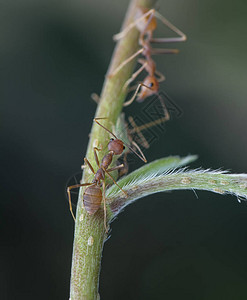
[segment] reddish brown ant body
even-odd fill
[[[130,105],[136,98],[138,102],[141,102],[151,95],[158,94],[159,88],[159,83],[165,80],[165,77],[160,72],[156,70],[156,65],[152,57],[153,54],[171,54],[178,53],[178,49],[162,49],[152,48],[151,43],[157,43],[180,42],[186,40],[186,35],[156,11],[153,9],[149,10],[139,7],[136,12],[135,21],[128,26],[121,32],[114,36],[114,40],[118,40],[122,38],[134,27],[135,27],[140,31],[139,44],[142,48],[140,49],[116,68],[109,76],[114,76],[130,61],[140,54],[141,54],[145,57],[137,61],[142,65],[131,77],[125,84],[124,89],[145,69],[148,74],[145,78],[142,83],[138,84],[135,92],[131,99],[125,102],[124,106]],[[179,35],[178,37],[164,38],[153,38],[153,33],[157,27],[157,22],[156,18],[160,19],[163,24]],[[167,120],[169,120],[169,114],[166,109],[164,103],[162,103],[165,111]],[[161,102],[164,101],[160,98]]]
[[[95,159],[98,169],[96,172],[86,157],[84,160],[85,164],[89,166],[90,169],[93,173],[95,175],[93,181],[90,183],[85,183],[73,185],[68,187],[67,190],[69,201],[70,211],[74,220],[75,218],[72,208],[70,190],[76,188],[89,185],[85,190],[83,196],[83,200],[84,206],[88,214],[91,215],[95,214],[100,207],[103,199],[104,207],[104,224],[107,233],[106,218],[106,211],[105,188],[105,175],[106,173],[127,197],[127,193],[121,188],[110,174],[113,171],[124,167],[124,165],[121,165],[110,168],[109,167],[113,159],[113,155],[121,155],[125,149],[124,142],[121,140],[109,130],[97,121],[105,118],[95,118],[94,121],[100,126],[110,133],[114,138],[111,138],[108,144],[108,153],[105,155],[100,164],[99,161],[98,156],[96,151],[102,150],[94,146],[94,155]],[[145,162],[147,162],[145,158],[142,157],[126,144],[125,145],[129,148],[139,157]],[[103,194],[101,188],[101,187],[103,187]]]

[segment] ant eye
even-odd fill
[[[123,146],[123,151],[125,148],[125,146]]]
[[[152,81],[149,85],[149,87],[154,87],[152,86],[154,85]]]
[[[115,138],[111,138],[110,141],[113,141],[114,139]]]

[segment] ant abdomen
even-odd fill
[[[84,206],[89,215],[93,215],[99,208],[101,204],[102,200],[102,192],[100,186],[96,185],[92,185],[92,186],[87,187],[83,195],[83,200]]]
[[[153,32],[156,29],[157,25],[156,18],[153,16],[146,16],[144,20],[142,20],[135,24],[140,32],[149,31]],[[148,9],[143,8],[139,7],[136,12],[135,18],[138,19],[140,19],[144,14],[148,12]]]

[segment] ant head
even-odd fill
[[[108,149],[109,151],[113,151],[114,153],[114,155],[118,155],[122,154],[122,153],[125,148],[125,147],[122,140],[118,139],[115,139],[111,138],[109,143],[108,144]]]
[[[159,89],[159,84],[155,76],[148,76],[144,79],[143,84],[143,85],[137,99],[138,102],[142,102],[144,100],[148,97],[158,93]]]
[[[159,84],[155,76],[147,76],[144,80],[143,84],[148,87],[149,87],[149,93],[150,92],[157,92],[159,88]],[[144,87],[142,88],[148,90],[147,88]]]
[[[118,137],[111,132],[111,131],[101,124],[100,124],[98,120],[101,118],[95,118],[94,120],[97,124],[103,128],[112,135],[115,137],[113,138],[111,138],[109,143],[108,144],[108,149],[109,151],[113,151],[114,155],[119,155],[123,153],[123,151],[125,148],[123,141],[117,138]],[[126,146],[142,160],[145,162],[147,162],[146,158],[141,157],[139,154],[128,145],[125,143]]]

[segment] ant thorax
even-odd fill
[[[105,177],[105,173],[103,169],[101,168],[100,167],[97,171],[93,180],[94,183],[99,183],[102,179],[103,181]]]
[[[110,151],[110,152],[106,154],[103,158],[100,166],[105,169],[107,169],[111,163],[112,161],[113,155],[114,155],[113,151]]]

